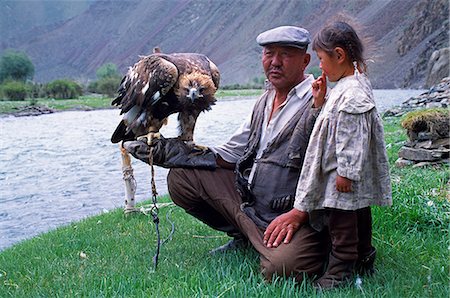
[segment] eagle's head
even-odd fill
[[[179,82],[178,94],[180,98],[187,98],[192,103],[199,99],[206,97],[213,96],[216,91],[214,84],[211,77],[207,75],[199,73],[194,72],[180,77]]]
[[[188,98],[193,102],[197,99],[202,97],[204,96],[202,93],[205,87],[201,86],[197,80],[193,80],[195,81],[191,81],[188,87],[186,87],[186,91],[189,93],[185,96]]]

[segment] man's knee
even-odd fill
[[[190,182],[187,174],[186,169],[178,168],[173,168],[169,170],[167,178],[167,184],[169,193],[172,200],[175,204],[182,207],[185,205],[184,201],[188,198],[193,191],[193,186]]]
[[[269,259],[261,257],[261,271],[263,274],[266,281],[271,282],[276,277],[294,277],[297,282],[301,282],[305,277],[313,278],[321,274],[323,270],[324,260],[313,257],[306,256],[302,258],[288,254],[280,250],[279,253],[272,254]]]
[[[285,261],[278,258],[274,257],[269,260],[265,258],[262,257],[260,267],[261,267],[261,271],[264,277],[267,282],[271,282],[276,277],[287,277],[292,275],[292,273],[290,269],[286,267],[286,265]]]

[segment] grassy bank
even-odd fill
[[[152,271],[152,258],[155,247],[155,231],[151,218],[144,215],[124,216],[122,210],[116,210],[69,225],[20,243],[0,253],[0,297],[238,297],[449,297],[449,216],[450,204],[447,197],[449,176],[448,166],[420,168],[391,168],[394,202],[393,208],[374,208],[374,243],[378,250],[378,257],[376,263],[377,273],[372,277],[363,279],[362,288],[350,287],[322,294],[315,291],[309,284],[295,285],[292,280],[280,280],[271,284],[265,283],[259,274],[258,255],[251,250],[211,257],[207,251],[226,242],[228,238],[214,231],[187,215],[179,208],[174,206],[162,208],[160,212],[162,235],[168,235],[171,223],[164,217],[168,212],[175,225],[175,233],[172,240],[163,245],[158,270]],[[391,163],[395,161],[398,150],[406,137],[400,128],[398,119],[388,119],[385,126],[388,151]],[[167,197],[160,201],[170,201]]]
[[[16,101],[0,100],[0,114],[8,114],[16,112],[22,108],[32,105],[44,106],[58,111],[75,110],[105,109],[112,108],[111,107],[112,98],[97,96],[83,96],[77,99],[52,99],[42,98],[30,100]],[[262,94],[262,90],[251,89],[245,90],[219,90],[216,95],[218,99],[235,96],[258,96]]]

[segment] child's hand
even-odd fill
[[[317,107],[321,107],[324,104],[325,100],[326,90],[327,92],[326,77],[323,71],[322,75],[312,83],[312,92],[314,99],[314,107],[319,108]]]
[[[348,178],[337,175],[336,182],[336,189],[340,192],[351,192],[352,190],[352,180],[348,179]]]

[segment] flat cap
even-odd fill
[[[280,26],[261,33],[257,36],[256,40],[259,45],[264,46],[270,44],[277,44],[285,46],[290,46],[305,49],[310,42],[310,33],[306,29],[298,27],[292,26]]]

